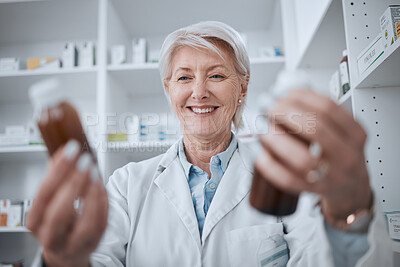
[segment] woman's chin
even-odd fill
[[[216,128],[215,126],[213,127],[189,127],[185,128],[184,133],[186,135],[192,135],[198,137],[204,137],[202,138],[213,137],[218,136],[218,135],[223,133],[225,131],[221,128]]]

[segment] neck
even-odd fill
[[[199,167],[208,173],[211,178],[210,167],[210,163],[211,157],[216,155],[226,150],[230,144],[231,138],[231,130],[212,138],[209,137],[207,138],[191,135],[184,135],[183,141],[186,155],[188,161],[194,165]]]

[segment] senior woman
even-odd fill
[[[235,137],[230,127],[239,128],[250,76],[249,59],[239,34],[229,26],[218,22],[204,22],[180,29],[170,34],[163,44],[160,63],[160,70],[166,94],[183,127],[183,137],[164,154],[142,162],[129,164],[117,170],[110,178],[105,190],[101,182],[97,180],[86,155],[78,156],[79,147],[72,140],[52,158],[47,176],[38,194],[28,218],[28,225],[43,247],[42,258],[48,266],[202,266],[334,266],[350,266],[356,263],[374,266],[389,266],[391,258],[385,255],[384,229],[380,217],[373,214],[373,197],[363,156],[363,151],[366,135],[362,128],[342,109],[326,98],[308,90],[296,90],[279,100],[268,115],[316,112],[316,133],[305,131],[288,134],[288,130],[301,126],[306,127],[306,122],[301,119],[294,121],[287,116],[278,116],[270,122],[280,134],[270,134],[259,138],[263,149],[256,162],[257,169],[269,182],[286,191],[295,192],[309,191],[319,195],[320,207],[310,194],[303,194],[297,211],[294,215],[282,218],[258,212],[249,205],[249,193],[252,181],[255,152]],[[318,141],[323,151],[321,158],[330,166],[323,180],[310,184],[303,177],[318,166],[319,160],[309,153],[309,144]],[[72,203],[78,195],[84,200],[83,210],[79,213],[74,210]],[[344,221],[351,213],[356,217],[357,225]],[[364,211],[363,221],[358,219],[359,211]]]

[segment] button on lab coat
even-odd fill
[[[264,214],[253,209],[249,203],[249,195],[252,179],[252,170],[255,152],[249,145],[238,141],[238,148],[234,153],[216,192],[205,220],[202,237],[200,238],[197,220],[192,201],[190,189],[178,156],[178,142],[163,155],[138,163],[131,163],[115,171],[106,186],[110,204],[108,226],[101,242],[91,259],[93,266],[199,266],[209,267],[242,266],[261,266],[262,255],[269,251],[263,251],[263,243],[271,241],[275,235],[283,236],[288,247],[289,261],[286,266],[333,266],[331,247],[326,235],[322,216],[318,208],[314,206],[317,197],[310,194],[302,194],[296,214],[282,218]],[[391,266],[392,258],[382,217],[376,214],[370,228],[369,237],[370,249],[359,261],[359,266]]]

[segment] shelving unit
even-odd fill
[[[27,228],[23,227],[0,227],[0,233],[28,233],[30,232]]]
[[[283,26],[285,34],[285,47],[288,67],[294,69],[306,69],[311,75],[323,68],[331,74],[338,69],[342,50],[348,49],[350,80],[352,89],[338,101],[339,105],[346,107],[368,132],[368,138],[365,152],[366,162],[369,171],[371,184],[384,211],[400,211],[400,196],[397,191],[400,187],[399,172],[400,145],[397,134],[399,129],[398,118],[400,114],[400,109],[398,103],[400,99],[400,79],[398,73],[400,62],[399,41],[391,47],[362,75],[358,74],[357,58],[362,50],[380,33],[379,19],[388,6],[394,4],[399,4],[399,1],[387,0],[378,1],[368,0],[344,0],[340,1],[330,0],[317,1],[303,0],[281,0],[283,15]],[[393,242],[393,249],[396,253],[400,253],[400,247],[399,242]],[[321,83],[328,85],[330,75],[322,78]],[[297,25],[297,31],[291,31],[292,25]],[[398,266],[400,256],[395,256]]]

